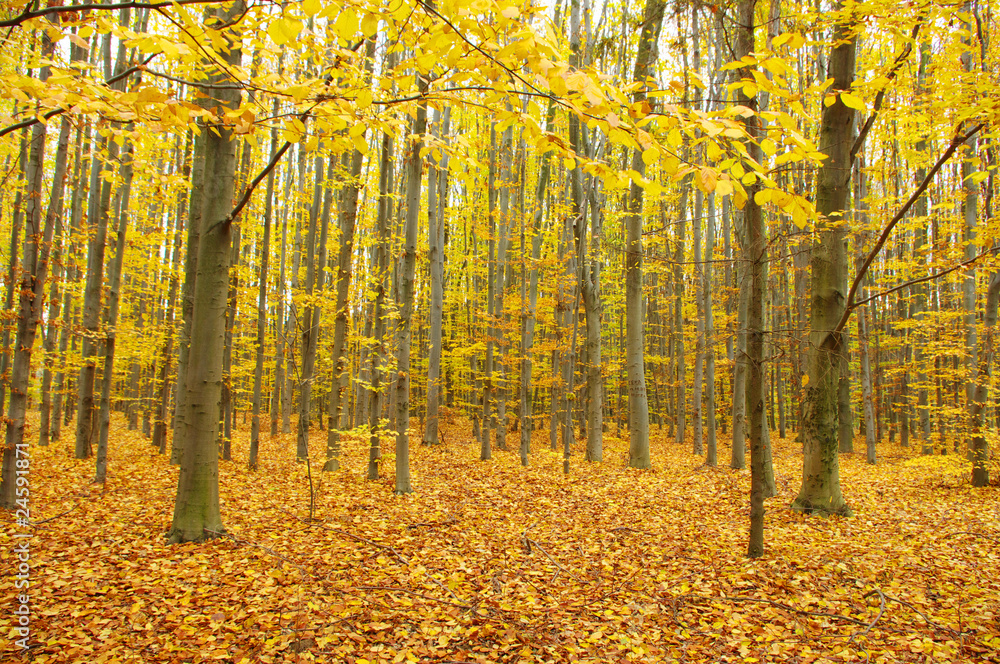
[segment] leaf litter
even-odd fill
[[[728,441],[721,439],[718,469],[653,432],[654,471],[625,469],[628,442],[607,434],[603,464],[589,464],[576,454],[569,476],[562,475],[562,457],[547,447],[547,432],[535,432],[530,468],[521,468],[516,451],[495,451],[494,461],[481,463],[466,421],[445,425],[447,445],[410,448],[416,494],[399,498],[392,494],[393,455],[383,455],[381,480],[365,481],[368,450],[362,439],[345,437],[341,472],[321,473],[326,432],[313,431],[310,467],[294,462],[294,434],[262,439],[259,471],[246,470],[247,430],[236,432],[232,462],[220,462],[220,493],[226,534],[206,542],[169,546],[163,537],[171,519],[177,471],[138,434],[114,422],[108,485],[92,485],[93,461],[75,461],[65,442],[32,450],[31,647],[23,652],[15,646],[13,613],[0,614],[0,660],[48,662],[344,662],[348,664],[615,662],[879,662],[1000,661],[1000,510],[996,487],[971,489],[967,461],[957,456],[925,457],[891,446],[877,467],[867,466],[863,454],[841,455],[841,482],[855,517],[810,518],[788,510],[800,484],[801,458],[798,443],[773,438],[777,495],[767,501],[765,556],[754,561],[745,557],[750,471],[728,468]],[[15,606],[13,573],[0,580],[4,607]],[[13,548],[14,515],[4,513],[3,551]],[[310,515],[310,470],[315,503]]]

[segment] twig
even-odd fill
[[[1000,539],[983,534],[971,531],[958,531],[947,535],[942,539],[946,539],[958,535],[968,535],[985,539],[991,541],[995,543],[1000,544]]]
[[[453,591],[431,575],[429,572],[425,572],[425,575],[433,582],[458,601],[462,603],[462,599]]]
[[[858,306],[854,300],[857,291],[870,266],[885,244],[896,225],[902,220],[913,205],[923,194],[933,180],[937,173],[958,149],[983,129],[986,123],[979,123],[965,133],[960,130],[954,135],[948,147],[941,155],[912,194],[883,229],[882,233],[860,267],[850,287],[841,319],[830,334],[837,335],[843,330],[852,313]]]
[[[940,625],[929,618],[922,612],[910,603],[906,601],[891,595],[885,594],[886,599],[896,602],[910,609],[916,613],[927,622],[927,624],[939,630],[948,632],[954,635],[961,635],[962,632],[946,626]]]
[[[67,514],[73,511],[79,507],[80,503],[76,503],[72,507],[65,511],[50,517],[44,519],[39,521],[29,522],[30,527],[36,527],[41,524],[43,524],[58,518]]]
[[[691,598],[707,602],[717,601],[746,602],[769,604],[800,615],[807,615],[834,619],[852,623],[863,627],[868,626],[866,622],[847,616],[831,613],[801,610],[777,601],[760,598],[739,597],[727,596],[710,597],[695,595],[681,595],[678,599]]]
[[[886,603],[886,598],[883,592],[879,588],[875,588],[863,596],[864,600],[874,594],[878,594],[880,601],[880,608],[878,613],[874,619],[863,629],[851,635],[849,642],[854,642],[855,637],[862,636],[866,636],[874,626],[881,618],[885,611]]]
[[[523,539],[530,551],[530,546],[533,546],[540,551],[560,570],[578,582],[582,582],[585,581],[573,573],[567,570],[535,540],[524,537]],[[551,583],[558,575],[558,571],[550,582]]]
[[[540,522],[536,520],[536,521],[529,526],[522,532],[521,541],[524,548],[526,554],[530,555],[531,549],[532,540],[527,538],[527,533],[537,525]]]
[[[400,592],[432,601],[460,608],[464,610],[471,610],[475,605],[463,604],[452,602],[420,593],[403,587],[383,586],[356,586],[356,590],[371,591]]]
[[[459,522],[457,517],[451,517],[451,518],[438,522],[420,522],[406,525],[407,529],[414,530],[420,527],[434,528]]]
[[[408,564],[407,559],[391,546],[385,545],[338,528],[333,528],[314,521],[308,521],[284,509],[279,507],[280,510],[311,527],[316,527],[328,531],[333,532],[370,545],[374,547],[391,553],[403,564]]]
[[[105,86],[110,86],[117,82],[130,76],[134,73],[143,70],[143,68],[159,54],[155,53],[149,56],[139,64],[129,68],[107,79],[103,84]],[[0,137],[17,130],[32,126],[40,121],[38,117],[35,116],[8,126],[0,130]],[[67,111],[67,108],[55,108],[45,113],[41,116],[44,120],[48,120]],[[59,11],[64,11],[65,8],[58,7]]]

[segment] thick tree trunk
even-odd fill
[[[181,451],[177,444],[181,437],[181,405],[187,390],[187,372],[191,338],[191,319],[194,306],[194,290],[198,267],[197,262],[201,233],[205,182],[206,146],[206,136],[202,133],[196,135],[191,173],[191,189],[188,203],[186,251],[184,261],[184,280],[181,293],[181,324],[179,332],[174,412],[172,428],[171,464],[180,463]]]
[[[989,487],[988,461],[989,457],[989,446],[984,430],[984,411],[987,405],[993,349],[993,339],[998,317],[998,302],[1000,302],[1000,273],[994,272],[991,276],[987,293],[984,315],[984,332],[986,336],[983,341],[983,351],[980,357],[974,397],[969,412],[969,416],[972,432],[971,446],[972,468],[971,484],[975,487]]]
[[[205,144],[204,183],[201,237],[198,246],[187,376],[184,394],[179,395],[178,431],[181,435],[175,446],[180,449],[180,469],[172,526],[167,538],[172,542],[184,542],[217,536],[223,529],[219,504],[218,459],[217,448],[222,380],[222,357],[225,341],[225,324],[233,223],[229,216],[232,206],[236,165],[236,145],[230,125],[219,123],[203,129]],[[226,78],[214,71],[207,92],[221,108],[235,108],[239,102],[239,92],[225,87]],[[232,34],[223,29],[222,39],[230,41],[230,49],[219,58],[232,65],[239,65],[241,51]],[[224,14],[216,14],[208,22],[225,24],[243,12],[243,2],[234,2]]]
[[[835,27],[835,45],[829,59],[829,74],[833,81],[831,92],[838,96],[823,110],[818,144],[826,158],[818,170],[816,199],[818,240],[813,246],[811,258],[812,285],[810,323],[810,343],[807,355],[809,380],[803,402],[804,440],[803,478],[800,491],[792,506],[794,510],[827,514],[851,514],[840,488],[838,451],[838,386],[840,374],[839,356],[843,350],[842,335],[836,330],[845,310],[847,291],[846,229],[843,220],[847,208],[851,172],[850,151],[854,141],[854,111],[843,103],[839,93],[849,91],[854,79],[856,42],[849,24],[842,22]]]
[[[24,222],[25,227],[19,295],[17,327],[6,422],[6,433],[0,477],[0,507],[11,509],[25,506],[19,503],[16,489],[21,479],[28,481],[28,444],[25,439],[25,423],[31,368],[31,356],[38,324],[41,316],[49,250],[54,230],[54,219],[52,214],[46,215],[45,228],[41,228],[42,219],[41,207],[46,127],[42,122],[32,126],[28,161],[25,169],[26,185]],[[41,51],[42,60],[51,57],[54,45],[43,31]],[[39,74],[39,81],[47,81],[49,71],[46,65]],[[55,186],[63,186],[64,173],[56,173]]]

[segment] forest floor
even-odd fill
[[[367,445],[359,439],[345,441],[343,471],[321,473],[326,432],[313,431],[311,463],[315,502],[311,516],[308,468],[294,461],[294,434],[263,440],[259,472],[247,471],[248,430],[237,433],[233,461],[220,464],[221,502],[227,537],[201,543],[168,546],[163,538],[172,516],[177,471],[138,434],[114,423],[107,487],[92,485],[93,462],[73,460],[68,441],[31,451],[30,650],[16,648],[14,563],[0,576],[0,661],[73,662],[344,662],[349,664],[551,662],[1000,662],[1000,489],[969,487],[969,464],[957,455],[925,457],[889,444],[881,447],[879,466],[866,466],[863,452],[841,456],[841,482],[854,518],[810,518],[788,510],[800,483],[801,455],[795,442],[774,439],[778,496],[768,500],[765,556],[746,559],[749,472],[729,469],[729,442],[720,439],[720,467],[713,469],[654,429],[653,472],[624,468],[628,442],[607,434],[603,464],[588,464],[576,453],[568,477],[562,474],[562,456],[547,449],[547,432],[535,432],[530,468],[520,468],[516,448],[483,464],[466,422],[448,425],[442,447],[411,447],[415,494],[393,496],[393,454],[384,455],[381,481],[366,482]],[[4,560],[12,561],[18,527],[6,512],[0,542]]]

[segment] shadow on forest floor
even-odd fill
[[[294,463],[294,434],[262,439],[260,471],[246,470],[247,431],[241,429],[233,443],[234,461],[220,464],[222,512],[228,537],[199,544],[166,545],[163,536],[171,521],[177,473],[144,439],[114,421],[106,492],[91,483],[93,462],[73,460],[68,441],[32,450],[30,565],[31,649],[23,654],[14,644],[14,574],[1,579],[0,660],[51,662],[331,661],[353,664],[400,662],[843,662],[997,661],[1000,644],[1000,496],[996,487],[973,490],[968,484],[969,464],[955,456],[920,458],[916,451],[883,445],[884,462],[871,468],[860,454],[842,456],[842,487],[855,515],[851,519],[806,517],[786,509],[798,490],[801,458],[795,442],[776,440],[775,469],[779,495],[768,502],[765,557],[746,560],[749,472],[729,469],[729,446],[720,438],[720,468],[709,468],[685,446],[653,440],[654,472],[624,469],[627,442],[607,436],[604,464],[590,465],[575,451],[570,476],[562,475],[562,461],[537,431],[529,469],[520,468],[516,448],[482,464],[466,422],[446,427],[447,446],[411,449],[415,495],[392,496],[393,456],[383,457],[381,481],[364,481],[368,450],[360,439],[346,439],[341,472],[321,473],[326,432],[313,431],[311,465],[316,494],[316,521],[309,522],[309,486],[305,465]],[[7,512],[0,547],[13,550],[14,515]]]

